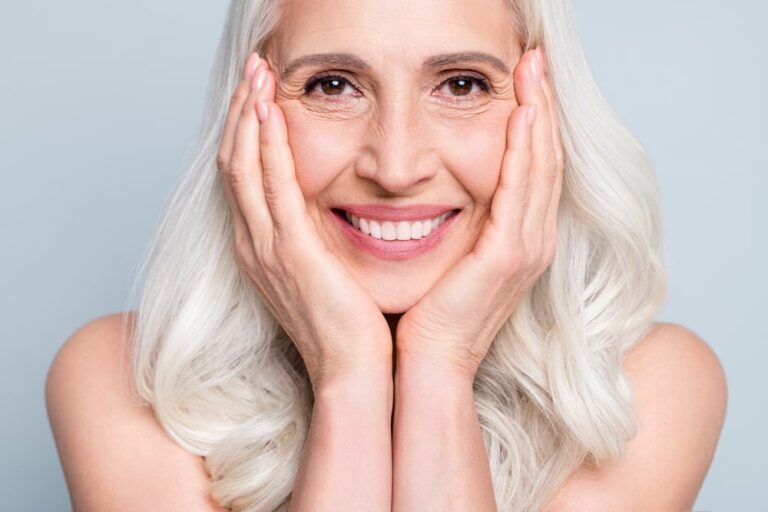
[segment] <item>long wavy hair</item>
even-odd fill
[[[599,467],[622,458],[627,442],[636,435],[633,396],[621,366],[623,353],[648,333],[667,293],[656,177],[642,147],[602,98],[581,49],[568,0],[508,0],[524,50],[541,45],[546,49],[566,158],[566,165],[558,221],[558,244],[555,259],[500,330],[475,377],[474,395],[488,456],[499,511],[529,511],[543,508],[570,473],[583,464]],[[213,499],[234,511],[277,511],[286,510],[312,413],[313,394],[301,356],[235,262],[232,220],[215,162],[230,98],[242,76],[242,66],[251,51],[262,53],[280,18],[276,0],[232,0],[211,77],[208,99],[196,152],[163,217],[131,288],[139,305],[134,324],[123,323],[124,335],[132,328],[130,377],[138,395],[152,407],[158,421],[176,442],[190,452],[203,457],[211,479]]]

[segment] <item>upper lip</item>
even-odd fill
[[[442,204],[419,204],[407,205],[398,207],[394,206],[379,204],[343,204],[336,205],[332,208],[342,209],[356,216],[371,220],[384,221],[407,221],[427,219],[431,219],[439,216],[446,212],[452,211],[458,209],[454,206]]]

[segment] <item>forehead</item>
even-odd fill
[[[471,51],[490,53],[509,63],[515,55],[518,38],[513,25],[512,13],[502,0],[283,0],[281,23],[273,38],[275,57],[283,64],[303,55],[321,52],[342,52],[363,56],[373,67],[390,65],[396,61],[414,69],[418,68],[424,58],[434,54]]]

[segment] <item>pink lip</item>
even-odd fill
[[[398,207],[376,204],[344,204],[340,205],[334,205],[333,208],[342,209],[356,216],[371,220],[384,221],[388,220],[395,221],[411,221],[431,219],[436,217],[448,211],[451,211],[458,208],[449,205],[429,204],[420,204],[410,205],[403,207]]]
[[[445,236],[449,228],[461,211],[451,215],[433,231],[427,236],[417,240],[397,240],[389,241],[377,239],[364,234],[331,210],[328,210],[333,218],[338,222],[342,230],[357,247],[380,258],[388,260],[402,260],[416,257],[429,251],[437,245]],[[394,220],[392,216],[387,218]]]

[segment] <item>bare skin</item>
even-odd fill
[[[545,78],[544,52],[539,49],[519,60],[515,77],[516,106],[508,120],[505,151],[497,186],[476,244],[420,300],[398,319],[394,339],[377,335],[373,344],[364,334],[381,332],[376,326],[383,318],[374,303],[381,297],[366,295],[324,246],[315,226],[325,227],[321,219],[310,222],[310,209],[296,177],[297,173],[282,109],[275,102],[276,78],[265,60],[248,59],[244,79],[234,97],[218,160],[235,220],[238,261],[263,295],[304,356],[318,397],[313,425],[291,504],[295,511],[311,504],[315,510],[332,510],[342,503],[384,510],[422,510],[426,507],[495,510],[492,483],[473,400],[472,378],[498,329],[555,255],[557,209],[563,174],[563,153],[557,133],[553,98]],[[379,426],[339,423],[338,401],[344,400],[361,412],[374,403]],[[386,442],[391,432],[383,428],[392,408],[391,383],[381,377],[392,371],[391,353],[384,348],[394,345],[397,351],[392,452]],[[361,445],[340,440],[354,437],[354,432],[374,433],[380,441],[376,450],[361,451]],[[435,389],[447,389],[458,402],[430,406]],[[342,367],[335,391],[328,391],[315,374],[335,374]],[[346,469],[348,478],[365,474],[365,480],[325,479],[326,472]],[[349,299],[310,322],[323,303],[334,304],[341,295]],[[390,475],[366,473],[366,468],[388,468],[390,457],[394,466],[391,487]],[[348,348],[383,347],[369,359]],[[343,317],[345,322],[324,333],[329,315]],[[333,358],[333,370],[315,354],[347,355],[348,359]],[[374,370],[372,379],[364,378],[379,360],[384,371]],[[348,457],[356,452],[368,455],[352,461]],[[331,347],[330,340],[347,342],[345,346]],[[330,437],[334,431],[341,436],[336,443]],[[352,448],[341,454],[335,446]],[[313,347],[300,346],[309,339]],[[275,55],[282,52],[272,44]]]
[[[564,168],[556,108],[542,48],[523,53],[499,3],[332,1],[301,5],[280,28],[263,59],[253,54],[243,66],[243,78],[233,96],[217,161],[235,225],[235,258],[298,348],[306,364],[316,398],[310,430],[293,491],[290,510],[496,510],[490,473],[472,393],[472,380],[497,330],[552,260],[556,249],[556,221]],[[659,445],[644,432],[624,466],[597,474],[580,471],[568,481],[546,512],[565,511],[572,503],[595,503],[589,510],[680,509],[692,505],[714,450],[724,411],[724,382],[719,365],[704,343],[683,329],[657,329],[640,345],[626,364],[640,399],[641,425],[658,425],[653,434],[678,441],[679,462],[658,470],[652,463]],[[437,251],[395,264],[359,252],[344,239],[326,212],[331,205],[350,196],[360,202],[408,204],[439,201],[461,206],[461,215]],[[91,358],[84,349],[100,336],[114,339],[105,327],[78,334],[51,369],[47,390],[51,419],[74,503],[83,504],[78,510],[129,509],[129,504],[89,486],[88,463],[126,458],[108,439],[90,438],[100,448],[89,450],[76,433],[92,417],[71,411],[77,396],[94,392],[78,386],[67,392],[60,389]],[[290,77],[282,74],[287,63],[301,55],[353,47],[371,64],[369,71],[343,75],[364,93],[331,95],[315,86],[309,95],[304,87],[316,69],[299,70]],[[445,68],[423,73],[417,66],[429,54],[478,49],[497,54],[513,73],[495,73],[487,65],[461,63],[452,80],[468,73],[488,75],[496,95],[447,87]],[[113,406],[116,418],[141,417],[148,445],[164,446],[170,464],[188,468],[198,498],[205,495],[199,462],[176,452],[143,411],[127,398]],[[142,494],[149,508],[181,497],[185,489],[168,480],[165,489]],[[142,476],[154,471],[149,459],[140,459],[122,480],[128,489],[140,489]],[[642,393],[654,385],[679,390],[673,409],[654,392]],[[682,440],[686,415],[700,418],[701,431]],[[186,493],[185,510],[212,510],[213,505]],[[638,474],[650,490],[662,482],[676,491],[660,496],[638,484]],[[692,400],[690,395],[706,388],[715,401]],[[108,403],[106,395],[93,398],[94,407]],[[673,338],[683,350],[664,347]],[[697,448],[701,454],[693,465],[688,462]]]
[[[202,459],[185,451],[166,435],[149,408],[142,407],[124,376],[129,372],[121,355],[128,352],[128,340],[121,338],[120,326],[123,314],[113,314],[90,321],[74,333],[61,348],[51,366],[46,383],[46,406],[75,512],[154,510],[183,510],[191,512],[224,512],[210,499],[210,484]],[[568,478],[542,512],[615,511],[643,512],[650,510],[690,511],[710,466],[723,424],[727,398],[726,378],[717,356],[700,336],[680,325],[660,323],[628,352],[622,365],[635,396],[639,434],[628,444],[626,454],[620,463],[597,471],[584,466]]]

